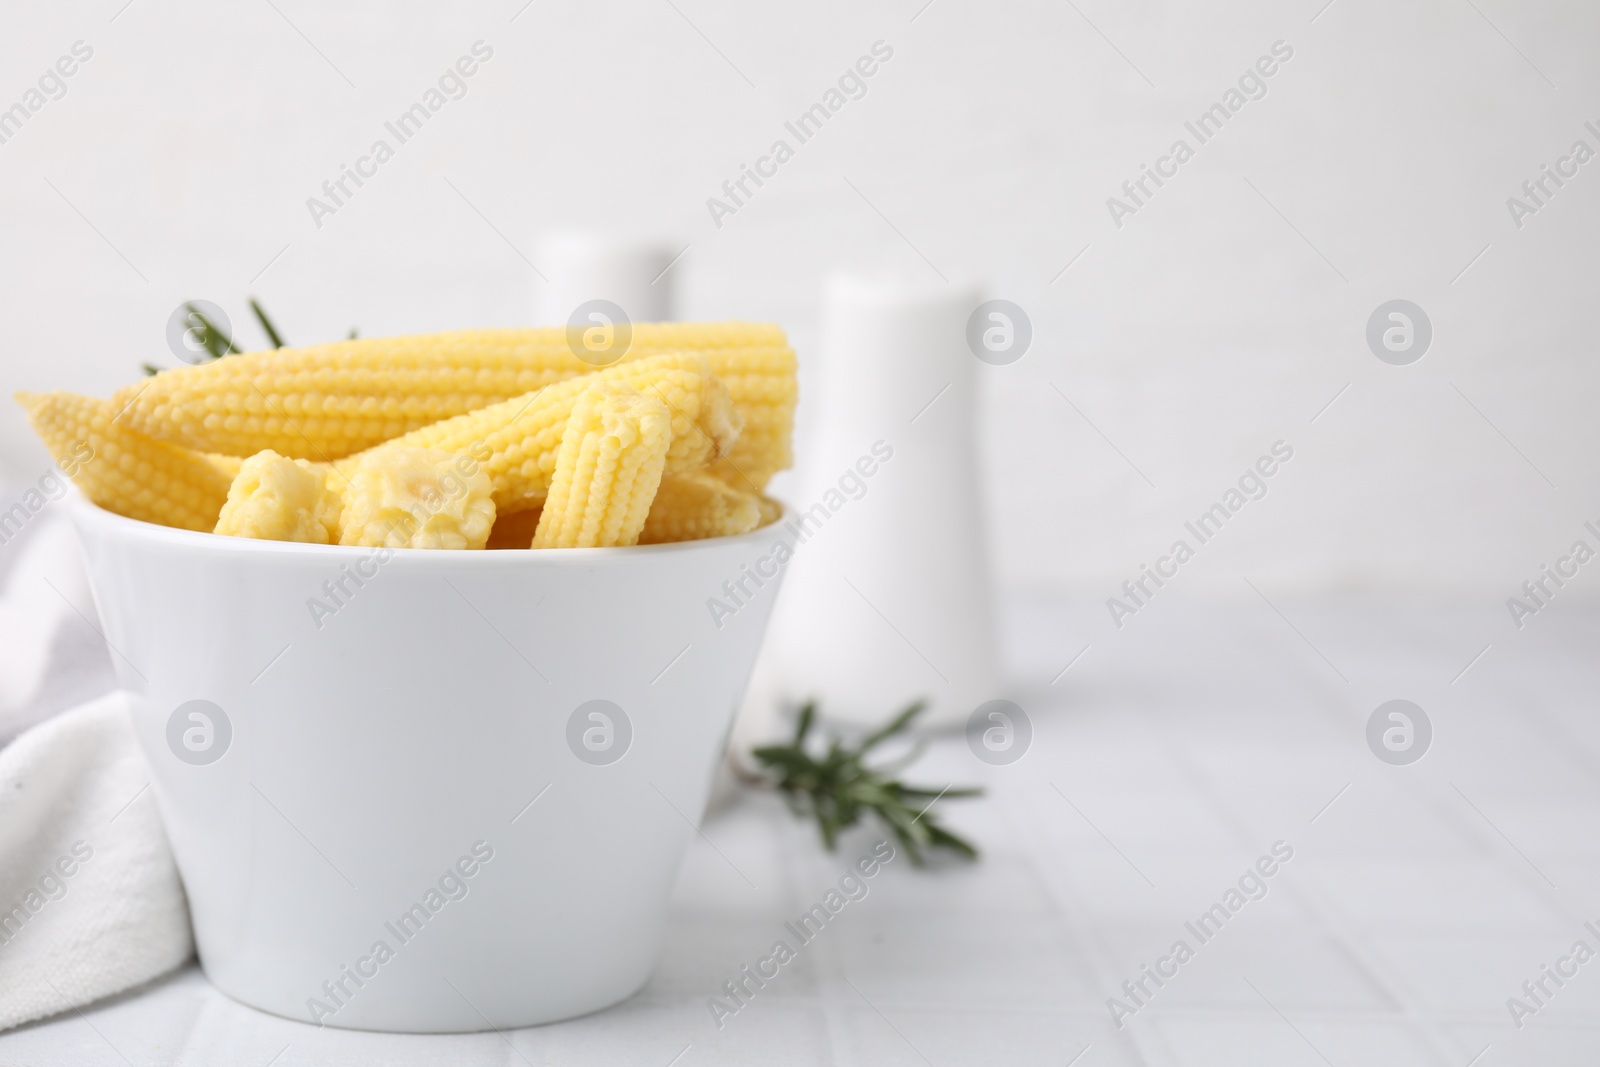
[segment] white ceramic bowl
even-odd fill
[[[202,965],[213,984],[244,1003],[290,1018],[344,1027],[419,1032],[464,1031],[532,1025],[593,1011],[627,998],[646,981],[659,949],[670,887],[702,812],[782,574],[767,580],[735,615],[714,619],[706,603],[773,546],[779,526],[731,538],[641,548],[482,552],[368,549],[245,540],[175,530],[119,517],[78,499],[73,507],[98,605],[187,892]]]

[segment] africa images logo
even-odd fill
[[[580,761],[593,766],[605,766],[615,763],[627,753],[633,738],[633,728],[630,718],[622,707],[611,701],[603,699],[592,699],[579,705],[569,716],[566,727],[566,738],[569,749]]]
[[[232,737],[232,724],[225,711],[215,703],[202,699],[194,699],[179,705],[169,716],[165,731],[168,747],[180,761],[195,766],[209,765],[222,758],[230,746]]]

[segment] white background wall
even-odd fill
[[[820,280],[830,268],[865,264],[983,281],[1030,312],[1037,337],[1024,361],[980,374],[994,551],[1006,586],[1061,585],[1100,597],[1159,553],[1275,439],[1290,441],[1296,458],[1186,573],[1188,589],[1239,589],[1242,574],[1266,588],[1450,587],[1502,598],[1600,518],[1594,307],[1600,227],[1600,159],[1518,231],[1504,204],[1521,183],[1600,123],[1600,8],[1582,3],[1434,0],[1208,4],[1126,3],[817,2],[779,7],[712,0],[426,4],[197,3],[104,0],[7,8],[0,17],[0,108],[11,104],[79,38],[95,56],[0,152],[0,384],[10,390],[61,388],[104,394],[137,376],[140,361],[169,362],[163,325],[181,300],[211,298],[243,323],[245,294],[259,295],[294,342],[526,321],[538,280],[526,260],[543,231],[575,225],[666,235],[692,245],[676,269],[684,317],[774,319],[789,328],[803,359],[812,358]],[[716,229],[704,202],[880,38],[895,58],[748,206]],[[1295,57],[1137,216],[1113,227],[1104,202],[1280,38]],[[479,38],[495,57],[339,214],[315,228],[304,203]],[[1433,350],[1410,368],[1380,364],[1362,339],[1368,313],[1395,296],[1419,302],[1435,323]],[[47,462],[14,406],[0,404],[0,476],[36,478]]]

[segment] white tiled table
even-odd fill
[[[1013,603],[1006,615],[1016,696],[1035,721],[1034,748],[1009,768],[980,765],[958,737],[937,742],[913,777],[987,785],[988,800],[941,803],[939,811],[984,847],[982,863],[915,871],[901,858],[720,1031],[705,1003],[742,964],[753,963],[877,836],[856,833],[832,857],[770,797],[755,797],[711,816],[681,875],[661,965],[647,989],[623,1007],[572,1022],[502,1034],[394,1036],[323,1030],[257,1013],[214,992],[194,967],[108,1004],[0,1036],[1,1064],[567,1064],[933,1064],[1153,1065],[1157,1067],[1580,1064],[1600,1063],[1600,962],[1589,963],[1519,1032],[1504,1002],[1581,936],[1583,919],[1600,919],[1600,717],[1595,716],[1600,608],[1559,603],[1519,634],[1506,624],[1501,605],[1272,598],[1281,614],[1246,589],[1236,602],[1167,602],[1115,633],[1094,604]],[[1180,937],[1197,944],[1185,928],[1279,838],[1293,845],[1295,857],[1119,1031],[1105,1001]],[[1364,721],[1378,703],[1399,695],[1419,702],[1435,723],[1433,750],[1409,768],[1384,765],[1365,748]],[[1086,643],[1091,648],[1054,686],[1049,682]]]

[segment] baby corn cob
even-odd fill
[[[710,350],[706,353],[711,372],[727,385],[731,398],[745,421],[738,441],[713,464],[713,472],[734,487],[753,494],[762,491],[775,473],[792,465],[792,431],[798,395],[795,354],[787,345],[761,348],[734,348]]]
[[[722,383],[707,373],[705,357],[691,354],[657,356],[625,362],[588,376],[559,383],[542,390],[414,431],[362,455],[370,455],[391,447],[419,447],[468,454],[482,463],[493,483],[496,507],[505,512],[524,510],[543,501],[555,467],[564,429],[579,397],[596,382],[620,382],[665,403],[671,417],[673,434],[666,468],[673,472],[697,469],[738,437],[740,420]],[[343,471],[350,461],[335,465]]]
[[[672,435],[672,416],[666,404],[657,397],[641,393],[623,383],[612,381],[592,384],[575,403],[564,430],[548,494],[531,544],[535,548],[605,547],[637,544],[661,480]]]
[[[349,481],[342,491],[343,505],[339,523],[339,544],[399,548],[483,549],[494,524],[496,511],[489,478],[470,456],[430,449],[398,447],[369,453],[349,471]]]
[[[645,530],[638,538],[638,544],[661,544],[668,541],[698,541],[703,537],[724,537],[748,532],[762,523],[762,507],[755,493],[744,493],[702,470],[691,470],[690,474],[670,475],[662,480],[649,516],[645,518]]]
[[[758,494],[764,491],[774,475],[792,464],[792,448],[789,435],[764,434],[758,431],[747,437],[743,432],[729,454],[714,458],[708,465],[709,472],[742,492]]]
[[[762,520],[762,508],[756,495],[741,492],[708,473],[698,472],[663,477],[638,542],[644,544],[685,541],[744,533],[756,528]]]
[[[123,420],[130,428],[189,448],[247,456],[267,448],[287,457],[326,461],[341,458],[426,426],[596,370],[569,349],[564,327],[540,329],[484,330],[347,341],[301,349],[279,349],[226,357],[202,365],[169,369],[142,384],[118,391],[112,403],[129,408]],[[666,352],[789,352],[782,332],[776,326],[738,323],[690,324],[635,324],[626,359],[635,360]]]
[[[318,544],[337,543],[342,500],[336,488],[330,484],[328,466],[285,458],[268,449],[241,462],[239,474],[234,478],[213,533],[222,535]]]
[[[62,392],[39,394],[18,393],[14,396],[27,412],[29,421],[55,459],[90,500],[102,508],[127,517],[173,527],[206,532],[214,529],[238,464],[236,460],[225,467],[196,452],[150,438],[125,427],[117,417],[117,408],[106,401]]]

